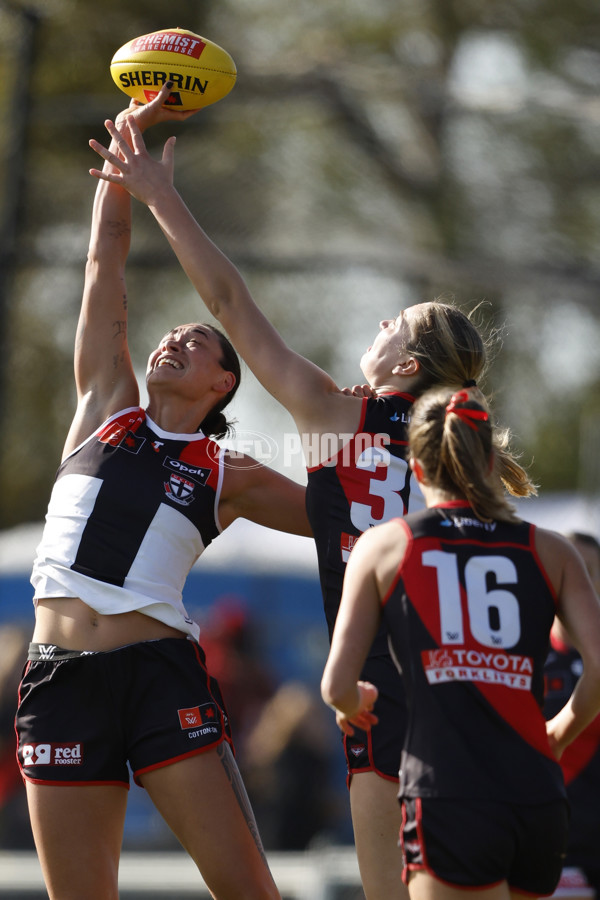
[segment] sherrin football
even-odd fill
[[[173,88],[165,105],[181,111],[203,108],[220,100],[228,94],[235,84],[237,72],[233,59],[223,48],[206,38],[181,28],[172,28],[154,32],[130,40],[115,53],[110,64],[111,75],[118,87],[129,96],[143,103],[151,102],[164,83],[170,80],[174,82]]]

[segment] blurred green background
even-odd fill
[[[238,82],[229,97],[177,128],[176,183],[202,225],[241,269],[257,299],[291,345],[330,371],[341,385],[362,381],[357,362],[381,319],[407,305],[442,295],[468,306],[485,298],[491,324],[504,330],[504,343],[488,383],[501,424],[509,424],[542,492],[569,491],[597,499],[600,482],[600,270],[597,257],[600,234],[600,19],[594,0],[388,0],[279,3],[274,0],[172,0],[168,6],[153,0],[51,0],[23,3],[0,1],[1,403],[0,528],[41,520],[73,407],[72,350],[95,185],[87,170],[98,161],[86,143],[91,136],[105,140],[103,121],[128,103],[108,74],[112,53],[130,38],[162,27],[183,26],[222,44],[237,62]],[[136,203],[132,251],[128,271],[133,351],[140,372],[157,338],[176,322],[206,317],[151,216]],[[248,376],[234,408],[241,428],[258,428],[276,438],[294,430],[290,419]],[[302,460],[275,462],[302,481]],[[156,153],[172,128],[149,135]]]

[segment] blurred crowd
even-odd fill
[[[18,688],[27,653],[27,649],[30,635],[26,629],[17,625],[2,625],[0,629],[0,824],[0,849],[32,849],[34,845],[28,814],[23,784],[16,760],[16,741],[14,723]]]
[[[226,596],[214,603],[202,625],[202,644],[206,652],[208,669],[219,680],[231,722],[238,762],[256,817],[266,850],[303,850],[317,842],[340,843],[348,836],[349,821],[343,773],[335,777],[336,749],[330,738],[336,730],[330,714],[321,701],[317,689],[300,681],[281,681],[265,660],[260,641],[260,623],[249,614],[242,598]],[[23,784],[17,767],[14,722],[18,687],[27,653],[30,629],[11,624],[0,628],[0,850],[34,849]],[[132,785],[131,834],[126,820],[125,845],[135,849],[171,849],[176,843],[150,804],[145,802],[144,792]]]
[[[331,718],[316,689],[296,680],[278,683],[260,651],[259,624],[251,618],[240,598],[225,597],[213,607],[202,629],[201,641],[206,653],[208,669],[218,680],[225,699],[235,741],[237,761],[253,807],[266,850],[304,850],[316,840],[331,841],[340,840],[340,790],[335,791],[332,772],[336,750],[331,741]]]

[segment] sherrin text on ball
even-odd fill
[[[144,104],[152,100],[166,81],[173,81],[173,88],[165,105],[183,111],[202,108],[212,104],[226,96],[234,86],[237,74],[235,63],[227,51],[208,39],[182,28],[170,28],[140,36],[129,41],[114,54],[110,66],[111,75],[118,87],[129,96]]]

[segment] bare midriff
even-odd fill
[[[37,603],[36,622],[32,639],[36,643],[50,643],[68,650],[108,651],[133,643],[171,637],[187,638],[185,633],[140,612],[134,611],[110,615],[99,614],[80,599],[66,598],[39,599]]]

